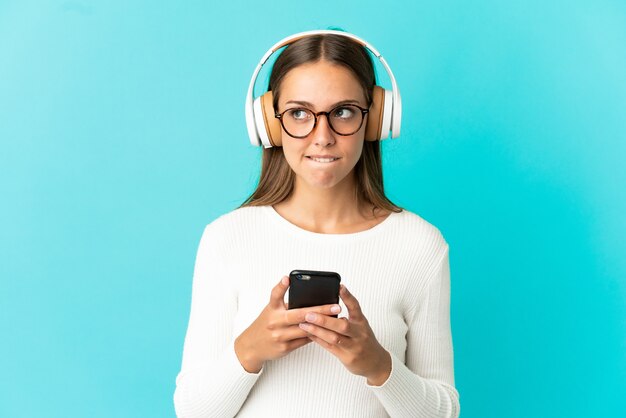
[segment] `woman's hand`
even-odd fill
[[[306,331],[311,339],[336,356],[351,373],[367,377],[367,384],[379,386],[387,380],[391,371],[391,356],[378,342],[367,320],[363,314],[357,299],[341,284],[340,296],[348,309],[349,318],[335,318],[330,316],[317,314],[307,314],[305,318],[306,322],[300,323],[300,328]]]
[[[289,285],[289,277],[284,276],[278,284],[272,289],[269,303],[255,320],[235,341],[235,351],[242,366],[250,373],[259,373],[265,361],[279,358],[298,348],[310,343],[309,334],[298,326],[301,323],[305,322],[305,315],[311,312],[324,316],[338,314],[342,308],[338,305],[324,305],[313,307],[288,310],[284,298]]]

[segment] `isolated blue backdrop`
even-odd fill
[[[457,387],[461,395],[463,418],[611,417],[626,409],[626,267],[625,256],[626,54],[626,5],[621,1],[483,1],[318,2],[0,1],[0,362],[0,417],[173,417],[172,397],[189,313],[193,260],[204,225],[240,204],[252,190],[258,175],[260,150],[249,146],[243,111],[248,81],[261,55],[279,39],[299,31],[336,26],[365,38],[379,49],[393,69],[402,93],[404,110],[401,138],[384,143],[385,181],[391,199],[437,225],[451,246],[452,322]],[[383,86],[389,82],[379,66]]]

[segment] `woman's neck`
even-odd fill
[[[349,178],[331,188],[310,188],[306,183],[296,180],[293,191],[288,199],[274,205],[274,209],[283,217],[292,223],[304,229],[321,233],[349,233],[367,229],[385,219],[388,212],[383,213],[376,217],[372,215],[372,206],[363,204],[358,201],[355,191],[355,182]]]

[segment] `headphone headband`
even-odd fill
[[[302,38],[320,34],[331,34],[338,35],[350,38],[370,50],[379,60],[387,72],[392,84],[391,101],[387,123],[383,122],[380,139],[384,139],[388,137],[391,130],[391,138],[396,138],[400,135],[401,112],[402,107],[400,93],[394,76],[390,68],[385,60],[379,52],[369,43],[353,34],[336,30],[312,30],[294,34],[287,37],[274,44],[264,55],[261,60],[257,65],[250,82],[246,98],[245,111],[247,127],[250,140],[253,145],[262,145],[267,148],[273,145],[266,130],[266,126],[259,127],[256,119],[261,111],[260,104],[255,108],[253,93],[254,87],[259,73],[262,67],[273,53],[284,46],[288,45]]]

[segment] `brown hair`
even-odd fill
[[[268,90],[273,91],[273,106],[276,111],[281,90],[281,82],[289,71],[300,65],[318,62],[322,60],[345,67],[353,73],[363,88],[368,108],[372,102],[373,89],[376,82],[373,63],[365,47],[345,36],[330,34],[319,34],[300,39],[287,46],[275,61],[271,72]],[[294,188],[295,174],[285,159],[282,147],[263,148],[260,179],[255,191],[250,195],[240,207],[274,205],[288,198]],[[364,141],[362,155],[354,168],[356,181],[355,196],[359,204],[366,203],[373,205],[374,209],[384,209],[399,213],[402,209],[391,202],[386,196],[384,192],[380,141]]]

